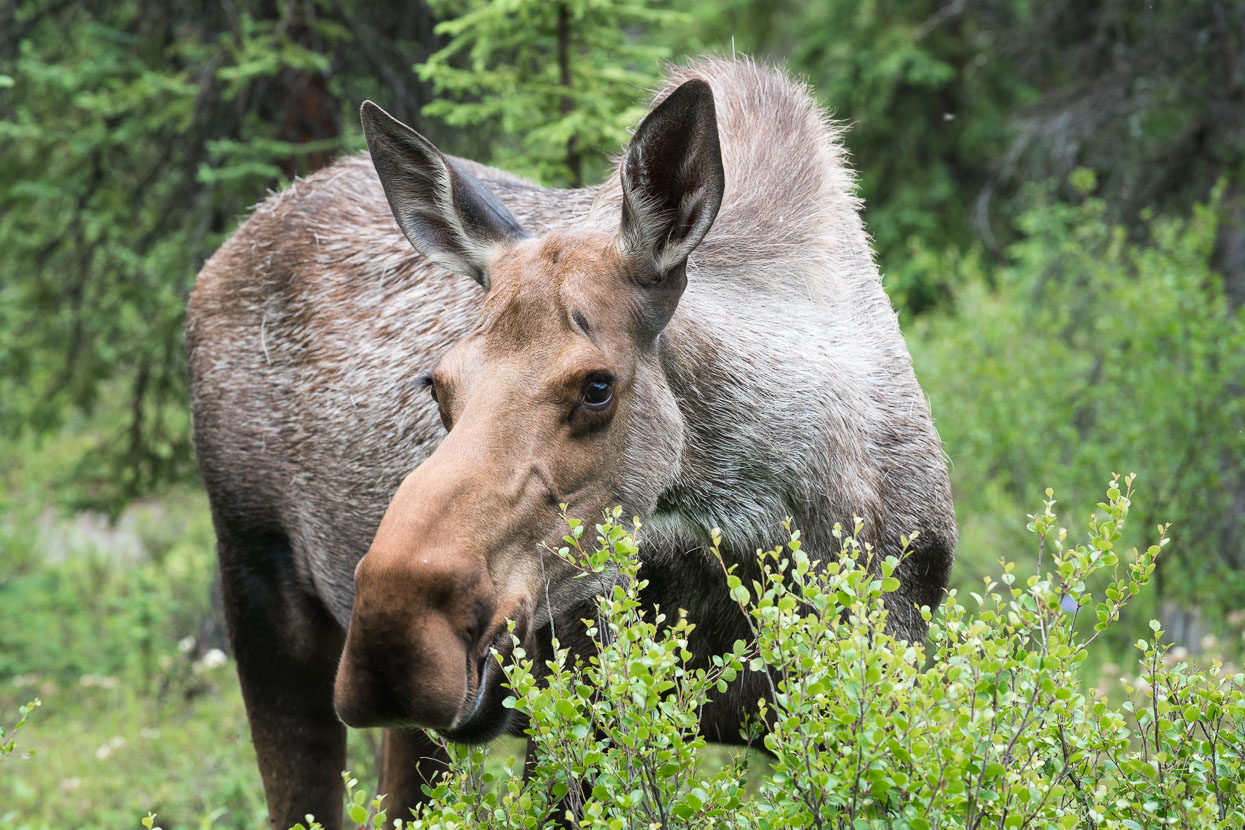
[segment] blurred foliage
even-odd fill
[[[0,18],[0,246],[0,427],[5,435],[56,430],[70,412],[106,404],[116,425],[84,452],[67,497],[117,511],[127,500],[168,482],[193,476],[182,336],[183,307],[195,272],[237,223],[244,210],[270,190],[329,162],[343,150],[362,146],[358,128],[344,113],[392,79],[385,97],[394,113],[413,119],[427,99],[405,56],[431,37],[431,19],[424,10],[375,9],[371,4],[159,2],[140,0],[71,3],[30,1],[4,5]],[[357,49],[358,42],[377,40],[376,48]]]
[[[1105,222],[1106,204],[1093,197],[1076,204],[1054,200],[1044,188],[1029,193],[1034,206],[1021,219],[1022,239],[1010,247],[1007,267],[984,270],[979,249],[947,262],[931,255],[921,261],[962,275],[947,312],[920,319],[909,338],[916,368],[927,390],[952,468],[957,508],[962,527],[962,579],[968,583],[1020,539],[994,524],[1049,484],[1081,503],[1094,494],[1103,469],[1134,470],[1152,484],[1157,496],[1133,516],[1143,528],[1171,520],[1181,541],[1159,572],[1159,595],[1210,611],[1234,609],[1245,592],[1245,511],[1242,504],[1245,444],[1245,308],[1231,308],[1209,263],[1217,230],[1216,203],[1196,207],[1188,219],[1151,219],[1142,242],[1132,243],[1125,228]],[[1074,176],[1084,190],[1093,190],[1092,174]]]
[[[108,829],[135,825],[145,808],[152,807],[187,826],[255,828],[266,816],[238,687],[224,656],[208,590],[214,570],[211,523],[203,493],[183,488],[166,493],[160,502],[132,505],[115,527],[90,514],[61,518],[34,498],[53,486],[54,468],[73,461],[74,441],[60,436],[51,443],[49,460],[23,446],[24,469],[0,470],[4,485],[19,477],[26,496],[19,504],[0,504],[0,724],[9,725],[20,704],[38,696],[43,704],[18,735],[18,754],[0,761],[0,829],[27,830],[62,825],[66,812],[74,813],[74,827]]]
[[[486,129],[495,142],[492,163],[552,186],[583,186],[586,178],[590,184],[605,177],[607,155],[618,152],[628,141],[628,128],[639,122],[646,110],[646,92],[658,83],[659,61],[672,55],[672,48],[655,45],[636,34],[686,25],[689,17],[641,0],[573,0],[567,3],[538,0],[431,0],[432,9],[446,20],[435,30],[449,39],[447,45],[419,66],[420,77],[430,81],[441,98],[424,109],[452,126]]]
[[[15,737],[11,727],[22,717],[21,706],[37,698],[42,703],[16,735],[16,751],[0,760],[0,830],[38,830],[65,825],[67,812],[75,829],[103,830],[135,826],[148,808],[159,812],[164,826],[249,830],[266,825],[266,810],[236,673],[226,653],[219,611],[214,611],[211,590],[215,566],[212,525],[206,498],[200,489],[167,488],[160,498],[130,504],[114,524],[92,512],[63,515],[48,506],[58,478],[75,463],[82,443],[77,433],[90,433],[95,424],[75,422],[36,451],[30,438],[0,464],[0,728],[8,730],[0,745]],[[377,734],[357,732],[351,736],[351,765],[361,774],[374,778]]]

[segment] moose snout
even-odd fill
[[[365,557],[357,571],[354,607],[335,682],[334,705],[341,720],[351,726],[417,726],[440,729],[450,728],[477,708],[492,638],[496,605],[493,586],[483,562],[477,558],[424,555],[385,557],[374,550]]]

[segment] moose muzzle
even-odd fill
[[[498,616],[497,592],[482,553],[473,552],[445,528],[453,526],[454,494],[429,483],[430,471],[422,467],[407,477],[393,498],[370,549],[355,570],[356,589],[352,615],[336,678],[334,704],[339,717],[349,726],[416,726],[451,731],[472,719],[499,668],[489,654],[505,633],[504,618]]]

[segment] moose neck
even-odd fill
[[[713,527],[723,535],[723,553],[738,561],[751,561],[756,551],[786,541],[783,518],[790,517],[806,539],[828,549],[835,520],[849,526],[855,515],[877,530],[882,515],[879,485],[870,472],[867,412],[839,362],[830,357],[836,345],[830,320],[839,309],[819,303],[785,303],[719,281],[690,278],[688,290],[660,345],[666,374],[684,421],[683,450],[678,478],[663,494],[654,522],[656,532],[677,533],[686,541],[696,538],[703,545]]]

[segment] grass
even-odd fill
[[[68,817],[75,827],[109,829],[131,826],[149,809],[158,813],[165,828],[201,827],[258,828],[264,825],[265,813],[239,692],[235,682],[215,682],[208,691],[188,701],[162,702],[120,686],[111,689],[74,687],[40,690],[44,704],[22,734],[22,747],[36,750],[36,756],[16,762],[6,761],[4,783],[0,785],[0,828],[11,830],[63,827]],[[230,681],[227,667],[213,671],[223,681]]]
[[[237,682],[230,666],[221,664],[209,590],[213,574],[211,525],[202,494],[178,490],[161,502],[134,505],[115,526],[90,515],[61,515],[49,510],[32,511],[27,500],[8,511],[0,531],[0,711],[0,721],[13,721],[18,705],[37,696],[44,702],[18,735],[19,749],[35,750],[33,758],[7,757],[0,780],[0,829],[63,827],[68,819],[81,828],[133,827],[149,808],[166,817],[165,827],[262,827],[263,803]]]

